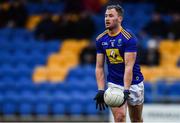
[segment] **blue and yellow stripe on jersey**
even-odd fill
[[[122,27],[122,31],[121,31],[123,36],[128,40],[132,37],[131,34],[124,29]]]
[[[105,31],[97,36],[96,40],[98,40],[110,31],[106,30]]]

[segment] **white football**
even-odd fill
[[[119,88],[115,87],[113,88],[109,88],[105,91],[104,96],[104,100],[107,105],[111,107],[117,107],[121,105],[123,103],[124,99],[124,94],[122,90]]]

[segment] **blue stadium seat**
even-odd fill
[[[38,92],[36,96],[37,96],[36,100],[35,101],[35,114],[38,116],[43,116],[41,115],[46,116],[50,113],[50,109],[51,95],[46,91],[40,91],[42,92]]]
[[[57,101],[61,101],[63,103],[67,104],[72,103],[70,101],[71,97],[70,93],[67,91],[59,90],[55,90],[52,96],[53,96],[54,102],[57,98]]]
[[[50,40],[49,42],[45,42],[45,47],[46,45],[45,51],[47,55],[53,52],[58,52],[60,50],[61,42],[60,40]]]
[[[34,83],[33,84],[31,80],[27,79],[22,79],[18,81],[17,81],[16,85],[16,89],[19,93],[23,93],[26,89],[26,91],[34,92],[34,94],[37,90],[37,88],[35,84]]]
[[[82,70],[84,69],[80,66],[75,67],[73,70],[72,68],[68,74],[67,79],[68,80],[72,80],[78,78],[79,79],[83,79],[84,77],[85,71]]]
[[[95,115],[99,112],[98,111],[96,108],[96,104],[94,100],[93,99],[96,94],[96,91],[88,91],[86,94],[86,98],[87,96],[85,103],[86,106],[85,109],[86,112],[85,113],[89,115]]]
[[[57,86],[57,84],[50,83],[47,81],[48,82],[38,83],[37,82],[36,86],[37,91],[46,91],[46,92],[51,94],[54,93],[55,89],[59,89]]]
[[[84,92],[88,90],[88,88],[85,82],[81,80],[78,80],[74,79],[73,81],[69,82],[67,82],[69,88],[69,92],[70,91],[76,90]]]
[[[1,104],[0,109],[0,114],[2,114],[2,106],[4,99],[4,93],[3,95],[2,90],[0,90],[0,106]],[[1,84],[1,83],[0,82],[0,84]],[[1,89],[1,88],[0,87],[0,89]]]
[[[48,57],[42,54],[38,53],[34,54],[36,53],[34,53],[32,54],[31,54],[30,58],[31,56],[31,60],[30,64],[33,65],[43,65],[47,62],[46,61],[47,58],[45,57]],[[35,59],[37,60],[32,60]]]
[[[175,81],[169,85],[168,93],[168,97],[170,101],[175,102],[179,102],[180,100],[180,81]]]
[[[84,109],[83,111],[84,106],[83,105],[79,103],[74,102],[70,105],[69,109],[69,113],[72,115],[82,115],[84,112],[83,113]]]
[[[92,76],[88,76],[86,77],[81,81],[86,84],[86,89],[89,90],[97,90],[97,84],[96,79]]]
[[[14,91],[10,91],[12,90],[8,91],[5,93],[4,99],[1,106],[2,106],[2,111],[3,115],[15,115],[17,113],[18,103],[19,98],[18,94]]]
[[[8,64],[5,64],[1,66],[1,68],[0,75],[4,78],[12,77],[12,78],[16,77],[14,76],[16,73],[15,68],[12,66]]]
[[[91,65],[85,65],[84,67],[83,65],[83,70],[85,74],[86,77],[91,77],[95,79],[95,66]]]
[[[21,63],[25,64],[29,64],[32,60],[30,56],[23,52],[15,52],[14,57],[14,62],[12,64],[14,65],[23,64]]]
[[[71,91],[71,87],[70,89],[69,86],[67,82],[64,82],[60,83],[56,83],[54,88],[54,92],[55,92],[58,91],[56,92],[60,91],[67,92]]]
[[[3,36],[7,38],[7,39],[12,37],[13,32],[14,30],[10,28],[4,28],[0,30],[0,37]]]
[[[158,80],[155,84],[156,89],[155,90],[154,97],[154,101],[160,102],[166,100],[168,93],[168,87],[169,87],[166,80]]]
[[[14,39],[14,42],[12,42],[11,46],[13,46],[11,47],[17,51],[24,52],[31,52],[29,51],[33,50],[34,46],[35,48],[36,43],[31,41],[26,41],[28,40],[24,41],[24,39]]]
[[[47,10],[48,10],[54,13],[58,14],[64,10],[64,5],[61,1],[61,4],[55,4],[57,3],[51,4],[46,6]]]
[[[98,114],[98,110],[96,108],[96,104],[94,103],[90,103],[86,105],[86,114],[91,115],[97,115]]]
[[[77,91],[72,91],[71,94],[72,98],[71,96],[72,101],[70,106],[69,104],[69,112],[70,114],[74,114],[78,115],[86,113],[85,112],[84,108],[85,110],[85,105],[86,95],[84,93],[84,92],[76,90]]]
[[[31,68],[26,64],[20,64],[16,66],[15,71],[16,69],[16,74],[17,78],[27,78],[31,79],[32,77],[32,68]]]
[[[1,90],[3,94],[4,94],[10,90],[12,91],[16,91],[16,80],[12,79],[14,78],[8,77],[3,77],[3,79],[1,81],[1,86],[2,86]]]
[[[0,52],[0,63],[1,65],[8,64],[9,65],[13,64],[13,63],[15,60],[14,55],[12,53],[5,51],[7,52]],[[6,65],[2,67],[8,66]]]
[[[13,37],[23,37],[24,39],[28,39],[29,35],[31,35],[31,32],[24,28],[16,28],[13,32]]]
[[[57,90],[53,93],[52,98],[51,104],[52,108],[52,110],[51,108],[53,114],[55,115],[59,115],[66,114],[68,109],[69,109],[70,104],[73,102],[71,98],[71,94],[70,96],[69,92],[65,92],[61,90]],[[63,108],[58,108],[58,107],[62,107]]]
[[[147,103],[152,103],[153,101],[153,89],[152,85],[153,87],[152,83],[145,81],[144,84],[144,102]]]
[[[165,80],[160,80],[156,82],[157,91],[156,89],[157,93],[157,94],[162,95],[166,95],[168,92],[167,88],[168,84],[167,86],[167,81]]]
[[[66,105],[64,103],[60,102],[55,102],[57,103],[53,103],[51,106],[51,112],[54,116],[59,115],[65,115],[66,113]]]
[[[34,92],[28,90],[24,90],[23,92],[22,90],[19,98],[19,109],[18,110],[20,111],[18,111],[20,115],[24,116],[25,115],[32,115],[34,111],[34,104],[36,97]]]

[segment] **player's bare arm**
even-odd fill
[[[126,52],[124,58],[125,62],[125,66],[124,81],[124,88],[125,90],[129,90],[130,87],[132,82],[133,74],[133,68],[136,58],[137,53],[135,52]]]
[[[98,90],[104,90],[105,86],[104,70],[104,54],[97,54],[96,59],[96,68],[95,73],[96,71],[96,76],[98,88]]]
[[[105,86],[104,71],[104,54],[97,54],[96,69],[96,80],[97,78],[98,91],[94,99],[96,102],[96,109],[99,109],[101,112],[101,110],[105,110],[105,106],[106,108],[107,106],[104,101],[104,90]]]

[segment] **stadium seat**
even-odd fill
[[[7,64],[8,65],[12,65],[13,64],[15,60],[15,56],[11,53],[6,51],[7,52],[0,52],[0,63],[1,65]],[[7,65],[3,66],[5,67]]]
[[[155,101],[159,102],[162,102],[166,100],[167,99],[168,91],[169,87],[167,81],[162,79],[163,80],[158,80],[155,84],[156,90],[155,88],[154,97],[154,101],[157,102]]]
[[[82,104],[73,102],[70,106],[69,109],[69,113],[72,115],[81,115],[85,112],[83,112],[84,110],[83,109],[83,105]]]
[[[90,103],[86,105],[86,114],[89,115],[97,115],[98,113],[98,112],[95,106],[95,103]]]
[[[87,95],[86,98],[87,96],[85,103],[86,107],[85,105],[85,113],[89,115],[97,115],[98,114],[98,110],[96,109],[96,105],[94,100],[93,99],[96,94],[96,91],[89,91],[85,94]]]
[[[61,46],[61,40],[50,40],[49,42],[45,42],[46,48],[45,48],[47,53],[58,52]]]
[[[2,111],[3,115],[9,116],[10,115],[15,115],[17,113],[17,109],[18,101],[19,97],[17,93],[13,91],[7,91],[5,94],[4,99],[2,103]]]
[[[30,56],[24,52],[20,51],[18,52],[16,52],[12,55],[14,55],[14,61],[12,63],[14,66],[20,64],[26,64],[30,65],[32,61],[32,60],[31,56]]]
[[[35,114],[38,116],[46,116],[50,113],[50,109],[51,95],[46,91],[40,91],[42,92],[38,92],[37,96],[36,94],[37,97],[35,101]]]
[[[91,76],[92,77],[88,76],[90,77],[86,77],[81,81],[85,83],[88,90],[97,90],[97,82],[95,78]]]
[[[144,102],[147,103],[152,103],[153,101],[153,90],[154,92],[153,84],[147,81],[145,81],[144,84],[144,92],[145,90],[144,95]]]
[[[18,110],[20,111],[18,111],[21,116],[23,116],[32,115],[34,112],[34,105],[36,97],[35,98],[35,93],[33,91],[25,90],[23,92],[22,90],[19,98],[19,109]]]
[[[51,106],[51,112],[54,116],[61,115],[61,116],[66,114],[66,111],[65,104],[64,104],[60,102],[56,102],[58,103],[53,103]]]
[[[29,17],[27,23],[26,27],[30,30],[33,30],[40,21],[41,19],[41,17],[37,15],[33,15]]]
[[[52,97],[52,101],[51,103],[52,109],[52,113],[55,115],[60,115],[68,113],[69,107],[71,104],[72,103],[73,103],[71,96],[69,93],[70,92],[65,91],[67,92],[61,90],[57,90],[53,93]],[[60,107],[62,108],[59,108]]]
[[[69,106],[71,102],[72,98],[72,95],[71,97],[70,92],[61,90],[56,90],[56,92],[55,90],[53,94],[52,92],[52,99],[53,97],[52,101],[53,99],[52,103],[59,102],[65,105],[65,106]]]
[[[1,104],[0,110],[0,114],[2,114],[2,106],[4,99],[4,93],[3,95],[2,90],[0,90],[0,106]],[[1,82],[0,85],[1,87]],[[1,88],[0,87],[0,89],[1,89]]]
[[[19,80],[18,81],[16,84],[16,88],[17,92],[22,93],[25,91],[34,92],[34,94],[37,90],[37,85],[31,82],[33,81],[26,79],[21,78],[23,79]]]
[[[59,67],[49,67],[47,68],[48,72],[47,76],[49,81],[56,83],[57,82],[62,82],[65,78],[67,74],[67,72],[68,72],[66,68],[63,68],[63,66],[61,67],[57,68]]]
[[[40,83],[35,83],[35,84],[37,91],[45,91],[50,94],[54,93],[54,92],[57,87],[57,85],[56,84],[50,83],[47,81],[46,82]]]
[[[31,79],[32,71],[32,67],[31,69],[28,65],[24,64],[20,64],[14,69],[16,70],[16,74],[17,78],[24,78],[22,77],[27,78]]]
[[[55,87],[53,91],[56,91],[54,92],[59,91],[68,92],[72,91],[70,86],[72,85],[70,85],[66,82],[62,82],[60,83],[52,83]]]
[[[48,60],[47,64],[48,62],[48,66],[56,66],[54,65],[60,66],[62,64],[63,66],[65,62],[64,61],[64,57],[66,57],[59,54],[53,54],[49,56]]]
[[[83,92],[84,91],[79,91],[79,88],[78,90],[77,88],[78,91],[72,91],[71,94],[72,97],[71,97],[73,101],[71,105],[69,106],[69,110],[70,114],[78,115],[83,114],[85,113],[84,108],[85,110],[85,101],[86,97]]]
[[[75,79],[71,81],[67,81],[66,84],[67,82],[69,89],[70,87],[69,91],[77,90],[82,92],[86,92],[89,88],[85,82],[76,78],[77,79]]]
[[[39,82],[47,81],[47,72],[48,72],[46,67],[44,67],[38,66],[40,67],[36,67],[33,74],[33,81],[38,83]]]
[[[12,65],[8,64],[4,64],[1,68],[0,76],[1,75],[3,77],[10,77],[15,78],[15,76],[16,72],[14,67]]]
[[[79,80],[84,78],[85,76],[84,75],[86,74],[84,70],[83,72],[83,68],[80,66],[78,66],[74,68],[69,71],[67,78],[67,81],[69,79],[73,79],[71,80],[78,78]]]
[[[180,90],[179,92],[180,88],[180,82],[179,81],[175,81],[169,85],[169,89],[168,92],[169,90],[169,95],[174,96],[175,96],[179,97],[180,95]]]

